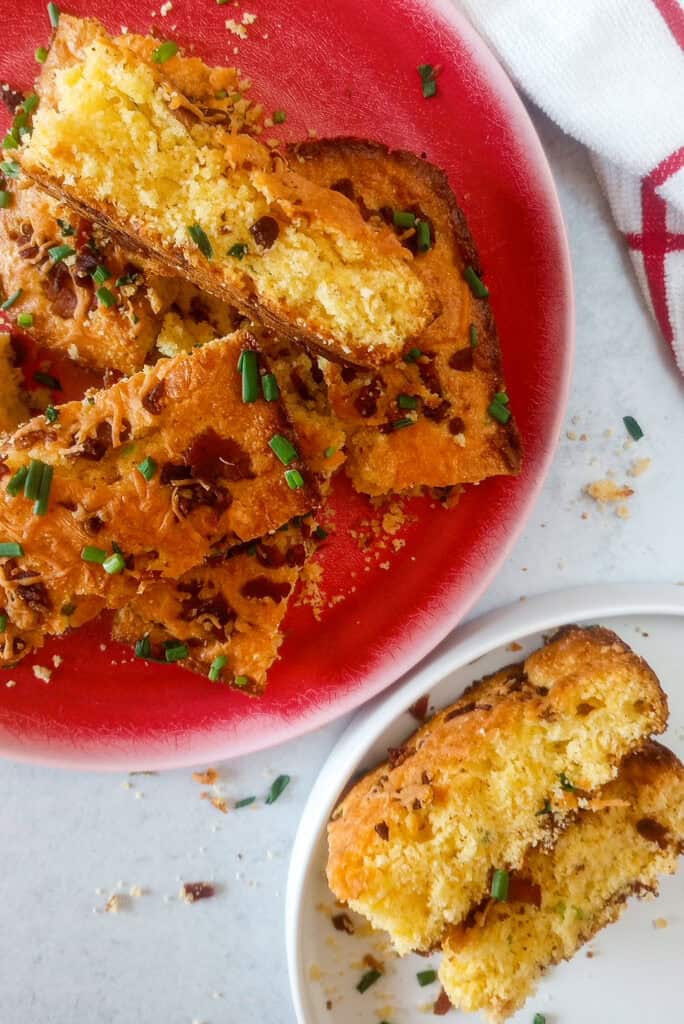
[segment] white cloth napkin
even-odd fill
[[[498,55],[513,79],[548,116],[591,150],[595,169],[609,200],[618,228],[624,234],[639,281],[662,333],[671,346],[680,369],[684,374],[684,0],[455,0]]]

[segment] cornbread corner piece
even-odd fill
[[[158,581],[116,614],[113,626],[113,639],[138,645],[144,656],[164,660],[166,649],[175,650],[179,665],[209,676],[212,681],[229,685],[256,696],[264,692],[269,668],[277,658],[283,635],[280,628],[287,611],[289,600],[304,564],[316,547],[311,523],[305,519],[258,541],[232,550],[222,559],[186,574],[178,581]]]
[[[453,1005],[466,1011],[483,1011],[490,1020],[498,1024],[523,1005],[548,967],[572,956],[603,927],[620,918],[630,896],[657,893],[659,874],[675,874],[678,856],[684,851],[684,767],[670,750],[651,742],[640,752],[626,758],[616,779],[601,789],[593,803],[595,810],[581,810],[549,853],[540,848],[528,852],[519,873],[510,875],[508,901],[489,901],[468,924],[451,928],[444,942],[440,979]]]
[[[387,930],[399,953],[438,947],[447,926],[461,922],[489,891],[491,872],[498,868],[518,869],[530,845],[548,843],[567,818],[591,799],[592,791],[614,778],[621,760],[666,726],[668,702],[653,671],[612,632],[599,628],[568,627],[525,660],[472,685],[456,703],[442,711],[390,755],[390,759],[357,783],[336,809],[329,825],[328,882],[336,897],[367,917],[373,926]]]
[[[370,373],[328,364],[324,365],[332,411],[348,436],[346,470],[356,490],[372,495],[408,491],[417,486],[442,487],[477,482],[494,475],[519,473],[521,462],[521,443],[506,393],[499,342],[487,291],[482,291],[480,262],[469,229],[444,172],[407,151],[392,151],[378,143],[346,138],[307,141],[292,147],[289,154],[300,173],[321,186],[339,190],[357,203],[370,223],[401,221],[394,229],[400,241],[414,254],[414,271],[441,303],[441,314],[424,330],[408,360],[398,361]],[[419,240],[420,221],[429,233],[429,248],[422,250]],[[475,271],[474,291],[463,275]],[[407,226],[413,219],[419,226]]]
[[[23,395],[21,374],[15,365],[14,354],[10,333],[0,332],[0,435],[10,433],[22,422],[28,419],[30,414]],[[0,464],[0,475],[3,468]]]
[[[57,421],[48,424],[43,416],[30,421],[0,446],[0,464],[6,469],[0,484],[0,542],[19,545],[18,552],[0,556],[0,604],[17,630],[41,629],[45,634],[59,634],[72,625],[83,601],[95,599],[111,608],[120,607],[160,577],[177,578],[206,558],[275,529],[318,504],[318,488],[297,453],[289,423],[279,402],[242,401],[243,379],[236,366],[242,353],[253,350],[253,336],[239,331],[228,339],[209,343],[192,354],[164,360],[106,389],[59,407]],[[21,478],[32,467],[45,484],[43,498],[33,502],[30,477]],[[269,446],[275,437],[287,467]]]
[[[338,360],[373,366],[399,357],[439,311],[439,304],[413,270],[413,258],[388,229],[367,224],[353,203],[337,192],[322,189],[290,169],[279,156],[247,134],[233,134],[213,123],[175,87],[161,65],[149,64],[129,48],[110,38],[99,23],[62,16],[53,44],[55,58],[47,64],[37,87],[40,98],[30,138],[15,153],[25,172],[41,186],[126,240],[126,245],[281,332]]]

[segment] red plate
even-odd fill
[[[134,0],[70,0],[69,12],[100,16],[111,30],[150,31],[174,38],[212,63],[237,63],[253,81],[252,93],[269,110],[285,108],[288,122],[274,130],[281,139],[303,138],[311,128],[321,135],[357,135],[422,152],[448,172],[480,250],[503,345],[508,388],[525,444],[524,472],[516,479],[497,478],[469,491],[449,512],[421,498],[410,503],[414,519],[402,534],[407,544],[391,557],[391,568],[365,570],[364,556],[346,532],[367,515],[367,505],[343,483],[336,490],[337,530],[321,553],[328,595],[347,594],[315,623],[308,607],[291,607],[281,661],[273,669],[266,698],[256,701],[177,668],[146,665],[108,639],[107,624],[100,621],[43,649],[33,662],[50,666],[53,653],[64,659],[48,686],[34,677],[30,661],[6,674],[17,686],[0,686],[0,752],[14,758],[92,768],[168,767],[217,759],[276,744],[346,713],[390,684],[434,647],[455,625],[487,587],[526,520],[552,456],[564,410],[571,366],[573,305],[568,253],[557,197],[541,146],[519,98],[484,44],[447,3],[431,7],[416,0],[350,0],[322,5],[304,0],[250,0],[247,9],[257,15],[244,42],[225,29],[226,17],[240,21],[243,9],[209,0],[175,0],[166,17],[145,15]],[[4,7],[0,78],[27,89],[35,73],[34,50],[48,39],[49,25],[43,0],[27,0]],[[441,66],[438,97],[423,100],[416,67],[423,62]]]

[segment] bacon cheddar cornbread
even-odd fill
[[[110,607],[119,607],[160,577],[178,578],[212,554],[217,555],[239,543],[267,533],[318,504],[316,482],[300,460],[290,426],[279,403],[261,398],[257,355],[252,334],[237,332],[233,337],[209,343],[192,354],[164,360],[106,389],[59,407],[53,423],[40,416],[26,424],[0,446],[0,603],[15,629],[63,633],[84,597],[96,598]]]
[[[337,360],[375,366],[399,356],[437,315],[439,305],[413,270],[411,255],[385,227],[372,228],[345,196],[317,187],[290,169],[265,146],[246,134],[233,134],[211,122],[173,86],[162,65],[150,64],[106,34],[99,22],[62,17],[36,91],[41,101],[33,116],[33,131],[16,156],[28,176],[85,215],[126,239],[126,245],[271,326]]]
[[[441,302],[441,313],[424,331],[414,350],[404,359],[370,372],[324,364],[331,409],[347,435],[347,472],[357,490],[372,495],[408,491],[417,486],[443,487],[480,481],[492,475],[518,473],[521,462],[520,438],[508,403],[497,333],[472,236],[443,171],[406,151],[392,151],[379,143],[347,138],[333,138],[296,144],[288,151],[299,172],[321,186],[338,190],[358,205],[367,222],[392,224],[400,242],[414,254],[414,271]]]
[[[684,851],[684,767],[672,752],[656,743],[649,743],[643,750],[625,759],[615,780],[599,790],[590,810],[580,811],[549,852],[539,847],[528,852],[519,871],[510,875],[506,900],[488,900],[467,923],[450,929],[444,941],[439,977],[453,1005],[465,1011],[483,1011],[490,1020],[499,1024],[518,1009],[533,992],[545,968],[570,958],[602,928],[621,917],[630,896],[657,893],[658,875],[676,872],[678,858]]]
[[[328,882],[336,897],[367,917],[373,926],[387,930],[399,953],[438,947],[448,926],[462,922],[488,893],[492,870],[517,870],[530,847],[551,840],[554,830],[590,799],[592,792],[615,777],[621,760],[666,727],[667,700],[653,671],[614,634],[605,629],[568,627],[527,659],[471,686],[454,705],[440,712],[382,764],[356,784],[335,810],[328,828]]]
[[[15,367],[14,353],[10,335],[5,332],[0,332],[0,435],[13,431],[20,423],[29,418],[29,412],[22,389],[21,372]]]

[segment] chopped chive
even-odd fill
[[[75,254],[75,250],[71,246],[64,244],[50,248],[48,251],[49,255],[53,262],[57,263]]]
[[[60,609],[60,614],[66,617],[73,615],[76,610],[76,605],[70,602],[64,604]]]
[[[492,898],[498,901],[506,901],[508,897],[510,878],[508,871],[501,869],[495,869],[492,878],[490,891]]]
[[[42,516],[46,515],[48,508],[54,470],[51,465],[45,464],[41,475],[39,493],[37,499],[34,504],[33,511],[34,515]]]
[[[405,394],[400,394],[397,400],[399,408],[405,409],[414,410],[418,407],[418,397],[416,396]]]
[[[494,399],[488,407],[488,412],[492,418],[505,425],[509,420],[511,416],[510,409],[503,403]]]
[[[228,251],[228,255],[238,259],[242,260],[248,251],[248,247],[246,243],[235,243]]]
[[[423,80],[422,87],[423,98],[431,98],[435,96],[437,91],[437,84],[435,79],[431,78],[424,81]]]
[[[8,623],[8,618],[6,614],[0,614],[0,633],[4,633],[6,631]]]
[[[568,777],[565,772],[561,772],[558,777],[562,790],[569,792],[575,792],[577,788],[573,784]]]
[[[21,170],[20,166],[15,160],[9,160],[0,162],[0,169],[8,178],[18,178]]]
[[[437,972],[433,969],[429,969],[423,971],[417,972],[416,977],[420,986],[424,987],[433,983],[437,978]]]
[[[278,110],[273,112],[272,119],[275,124],[281,124],[285,122],[287,118],[286,111],[284,110]]]
[[[640,425],[634,417],[629,415],[624,417],[623,418],[623,422],[632,439],[636,441],[640,440],[645,435]]]
[[[422,355],[422,350],[414,346],[403,358],[405,363],[413,363],[417,361]]]
[[[40,487],[44,466],[41,460],[36,459],[32,459],[25,479],[24,488],[24,496],[28,499],[34,501],[38,499],[40,491]]]
[[[110,308],[118,303],[116,297],[107,287],[102,286],[95,291],[100,304],[106,308]]]
[[[504,405],[509,405],[509,396],[505,391],[501,391],[494,394],[494,401],[498,402]]]
[[[28,113],[24,110],[20,108],[14,118],[11,131],[16,139],[21,134],[22,130],[26,128],[28,124]]]
[[[105,559],[102,563],[103,569],[110,575],[114,575],[122,573],[125,568],[125,558],[121,553],[116,552]]]
[[[246,403],[251,403],[257,401],[259,394],[258,367],[258,355],[256,351],[247,350],[242,353],[241,360],[242,386],[242,401]]]
[[[262,391],[264,399],[269,402],[279,400],[280,394],[277,381],[274,375],[269,373],[262,376],[261,379]]]
[[[391,423],[390,425],[392,430],[396,431],[402,429],[415,425],[416,421],[410,418],[402,418]]]
[[[300,472],[295,469],[286,469],[284,476],[286,481],[291,490],[301,489],[304,485],[304,481]]]
[[[430,64],[424,64],[418,66],[417,70],[421,79],[423,98],[430,98],[436,96],[437,86],[434,67]]]
[[[25,329],[30,329],[33,325],[33,315],[30,313],[20,313],[17,317],[17,324],[20,328]]]
[[[552,806],[550,800],[546,799],[543,804],[541,809],[536,812],[536,816],[549,815],[553,813]]]
[[[323,451],[324,458],[329,459],[333,457],[336,453],[337,449],[333,446],[329,446]]]
[[[488,297],[490,291],[476,272],[472,265],[468,265],[465,269],[464,276],[474,296],[481,299]]]
[[[206,233],[198,223],[187,227],[188,233],[193,241],[197,246],[206,259],[210,260],[213,255],[213,249]]]
[[[3,302],[0,306],[0,310],[7,311],[18,301],[22,294],[23,290],[20,288]]]
[[[409,211],[404,211],[393,208],[392,215],[394,226],[402,228],[411,228],[416,226],[416,218],[415,214]]]
[[[145,634],[143,637],[137,640],[134,649],[135,656],[139,658],[148,658],[151,653],[151,646],[149,636],[149,634]]]
[[[151,456],[147,456],[137,467],[138,470],[144,478],[148,482],[154,477],[157,471],[157,463]]]
[[[472,348],[476,348],[478,344],[478,329],[476,324],[471,323],[469,327],[469,333],[470,343]]]
[[[238,675],[234,677],[232,685],[238,688],[242,688],[246,687],[249,683],[249,678],[244,675]]]
[[[362,994],[366,992],[373,984],[379,980],[382,975],[381,972],[376,969],[370,969],[363,974],[356,986],[357,991]]]
[[[103,284],[112,276],[110,271],[104,265],[98,265],[92,275],[92,278],[95,283],[99,285]]]
[[[275,779],[271,786],[265,801],[267,805],[273,804],[280,796],[291,781],[291,777],[286,774],[282,774]]]
[[[28,467],[22,466],[10,479],[6,488],[6,493],[12,497],[16,497],[23,488],[28,472]]]
[[[116,541],[112,541],[112,548],[114,552],[119,554],[123,554],[122,550]]]
[[[546,1015],[539,1013],[535,1013],[533,1020],[533,1024],[546,1024]]]
[[[283,465],[287,466],[298,458],[298,453],[296,449],[288,439],[282,435],[276,434],[268,442],[271,449]]]
[[[153,51],[152,58],[154,62],[160,64],[164,63],[176,55],[178,51],[178,44],[174,41],[166,41]]]
[[[81,559],[84,561],[89,563],[103,565],[108,556],[106,551],[96,546],[84,546],[81,552]]]
[[[174,663],[187,657],[189,652],[188,647],[184,644],[174,644],[165,648],[165,661],[169,663]]]
[[[422,220],[418,220],[416,223],[416,229],[417,245],[418,251],[423,252],[429,250],[432,246],[432,239],[429,222]]]
[[[19,144],[17,139],[14,134],[10,131],[3,139],[0,148],[6,150],[17,149]]]
[[[61,391],[63,390],[60,382],[57,378],[50,374],[42,371],[35,371],[33,377],[35,382],[52,390]]]
[[[209,678],[211,681],[216,682],[220,680],[222,671],[227,663],[227,657],[223,655],[220,655],[213,659],[210,667]]]
[[[57,222],[60,228],[61,232],[63,236],[68,237],[75,235],[75,228],[67,221],[61,218],[57,218]]]
[[[60,15],[60,10],[56,3],[50,1],[47,5],[47,9],[50,22],[52,28],[55,29],[58,27]]]
[[[46,421],[52,424],[56,422],[59,418],[59,411],[52,405],[48,405],[44,413]]]
[[[228,97],[228,93],[226,89],[221,89],[214,94],[214,98],[219,100],[224,99]]]
[[[24,100],[22,105],[25,112],[30,115],[38,107],[39,99],[36,93],[30,93]]]
[[[134,284],[136,283],[140,275],[136,273],[131,273],[118,277],[115,283],[115,287],[119,288]]]
[[[0,558],[12,558],[24,556],[24,550],[21,544],[14,542],[0,542]]]
[[[235,803],[234,806],[235,809],[239,809],[250,805],[254,803],[257,798],[254,796],[248,796],[250,797],[243,798]]]
[[[36,61],[41,64],[45,63],[47,59],[48,55],[48,51],[44,46],[40,46],[36,48],[34,56]]]
[[[12,194],[9,192],[4,190],[0,190],[0,209],[6,209],[10,207],[12,198]]]

